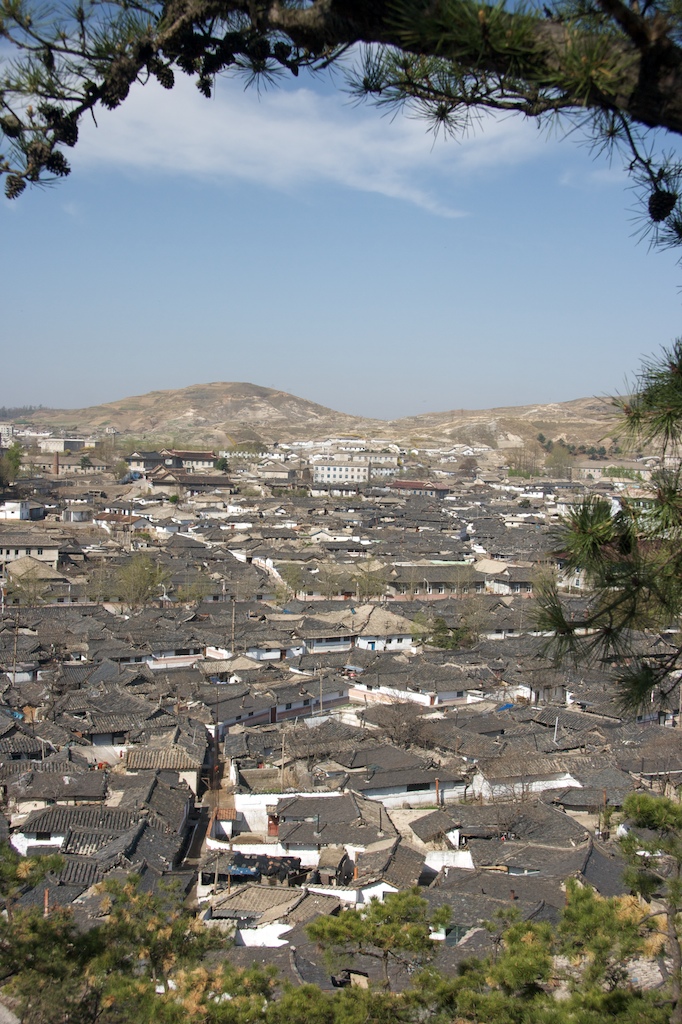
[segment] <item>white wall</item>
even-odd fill
[[[453,867],[474,870],[475,867],[471,853],[467,850],[439,850],[437,851],[429,851],[426,856],[425,861],[426,866],[436,871],[440,871],[444,867]]]
[[[288,945],[288,940],[281,937],[292,929],[292,925],[273,923],[258,928],[250,929],[236,929],[234,942],[236,946],[257,947],[267,947],[271,948]]]

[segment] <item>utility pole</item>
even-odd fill
[[[211,787],[214,791],[219,789],[220,750],[219,727],[219,706],[218,687],[216,684],[215,707],[214,742],[214,760],[212,786]]]
[[[285,760],[284,762],[285,752],[285,729],[283,724],[282,734],[281,753],[280,787],[282,794],[284,790],[284,768]]]
[[[19,623],[19,608],[17,608],[15,619],[13,654],[13,661],[12,684],[16,686],[17,657],[18,649]]]

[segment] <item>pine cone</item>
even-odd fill
[[[656,187],[649,197],[648,204],[649,215],[654,222],[660,222],[666,219],[670,214],[676,205],[678,197],[676,193]]]
[[[16,138],[20,136],[22,131],[22,125],[19,119],[13,115],[0,118],[0,128],[5,135],[9,138]]]
[[[60,142],[69,147],[73,147],[77,143],[79,130],[77,120],[75,115],[68,115],[60,120],[54,127],[54,136],[56,141]]]
[[[70,167],[66,159],[62,153],[54,150],[45,162],[45,167],[48,172],[60,177],[66,177],[70,172]]]
[[[17,175],[8,175],[5,184],[5,194],[8,199],[14,199],[20,196],[26,186],[26,181],[21,177]]]
[[[172,89],[175,83],[175,77],[172,69],[168,66],[159,64],[152,69],[154,75],[162,87],[168,90]]]

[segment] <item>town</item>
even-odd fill
[[[102,919],[101,883],[135,874],[149,890],[176,881],[200,922],[232,939],[224,955],[236,965],[273,965],[295,985],[313,982],[328,990],[342,982],[321,968],[307,924],[417,887],[432,911],[450,906],[450,921],[435,933],[438,965],[449,969],[492,948],[496,939],[484,923],[512,906],[522,921],[558,921],[570,878],[608,898],[629,893],[614,820],[633,791],[674,796],[680,781],[679,695],[648,713],[623,710],[614,681],[617,663],[561,664],[552,659],[550,632],[538,626],[537,595],[549,578],[557,583],[566,611],[578,619],[591,595],[579,568],[568,571],[556,546],[555,527],[575,503],[592,494],[614,503],[645,500],[647,483],[660,458],[571,453],[571,472],[522,472],[518,448],[471,442],[410,450],[385,438],[333,437],[269,444],[242,443],[224,451],[171,448],[114,450],[111,435],[73,437],[2,423],[3,459],[15,462],[0,508],[0,734],[1,836],[22,858],[60,854],[59,868],[17,893],[16,908],[69,908],[83,929]],[[636,641],[646,658],[664,658],[673,647],[672,633],[641,633]],[[345,985],[377,980],[380,965],[365,955],[346,965]],[[663,978],[656,960],[628,963],[632,983],[654,988]],[[405,968],[394,964],[392,985],[406,985]]]

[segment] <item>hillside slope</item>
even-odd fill
[[[200,444],[219,448],[250,439],[268,442],[346,434],[390,438],[403,443],[478,441],[505,448],[532,440],[541,432],[552,438],[563,437],[567,442],[597,444],[614,428],[614,411],[605,399],[579,399],[568,402],[477,410],[448,410],[388,421],[348,415],[284,392],[247,383],[212,382],[174,390],[156,391],[89,408],[73,410],[39,409],[29,417],[32,424],[81,433],[102,432],[107,426],[138,438],[154,438],[178,444]]]

